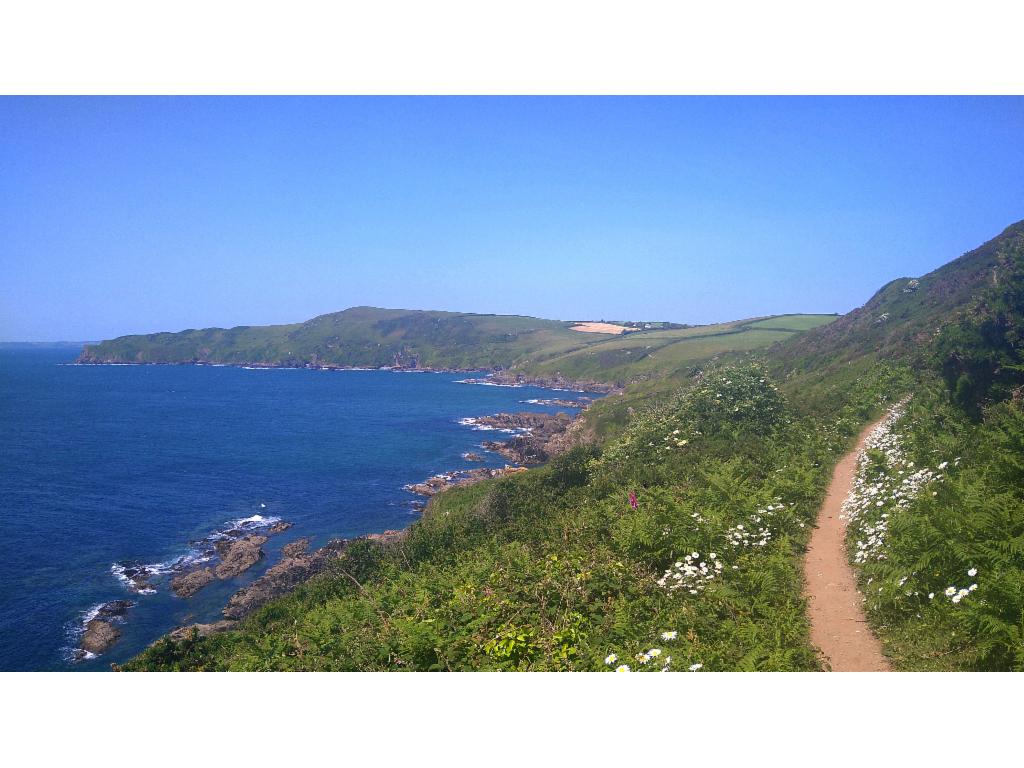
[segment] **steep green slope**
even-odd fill
[[[972,307],[980,293],[988,286],[997,285],[1007,265],[1001,263],[1000,253],[1024,235],[1024,221],[1009,226],[997,237],[922,277],[896,279],[884,286],[863,306],[827,325],[814,329],[778,350],[775,356],[780,363],[798,370],[815,370],[847,362],[866,355],[879,358],[911,360],[920,365],[927,364],[921,354],[926,354],[940,329],[957,320]]]
[[[617,335],[572,331],[573,323],[528,317],[356,307],[293,325],[241,327],[126,336],[86,347],[78,361],[87,363],[213,363],[276,366],[388,366],[457,369],[508,369],[530,377],[560,375],[571,380],[621,383],[678,369],[687,362],[722,352],[758,348],[795,334],[804,326],[830,321],[834,316],[789,316],[774,319],[781,325],[763,329],[756,321],[682,328],[653,323],[654,328]]]
[[[597,670],[629,665],[633,670],[798,670],[819,668],[809,640],[800,574],[802,552],[834,463],[864,423],[910,398],[891,422],[891,432],[861,464],[863,488],[879,487],[851,525],[850,556],[857,564],[871,622],[897,669],[1024,669],[1024,371],[1019,334],[1024,322],[1024,230],[1019,223],[988,244],[920,280],[915,290],[904,281],[888,285],[861,310],[758,353],[735,352],[696,366],[697,374],[650,378],[596,403],[585,416],[600,444],[577,448],[542,468],[435,496],[404,542],[389,546],[359,542],[326,574],[251,616],[230,632],[159,643],[127,666],[132,669],[508,669]]]
[[[292,325],[208,329],[123,337],[85,348],[81,362],[185,363],[198,362],[284,366],[312,365],[471,368],[505,366],[541,350],[561,351],[588,343],[587,335],[571,331],[566,323],[527,317],[381,309],[368,307],[357,307]]]

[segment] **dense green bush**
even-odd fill
[[[935,341],[935,358],[954,402],[977,420],[985,404],[1005,400],[1016,389],[1024,386],[1024,236],[1019,236],[1007,244],[999,254],[992,282],[959,319],[944,326]]]

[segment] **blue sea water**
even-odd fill
[[[496,436],[458,423],[461,418],[515,410],[556,411],[524,400],[579,395],[530,387],[514,388],[460,384],[465,374],[339,371],[183,366],[71,366],[78,349],[57,349],[0,349],[0,670],[100,670],[131,657],[163,633],[183,623],[216,620],[230,595],[277,561],[282,544],[310,535],[316,547],[330,539],[406,527],[418,517],[417,499],[402,487],[443,471],[481,466],[461,458],[472,449],[487,457],[484,466],[503,466],[503,458],[479,451],[479,442]],[[159,578],[154,594],[132,594],[111,568],[122,562],[167,563],[195,551],[195,542],[255,515],[292,521],[294,527],[268,541],[266,558],[237,579],[215,582],[188,599],[177,598]],[[122,626],[122,640],[100,657],[75,662],[71,659],[87,611],[116,598],[135,600]]]

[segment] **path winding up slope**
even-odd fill
[[[859,436],[855,448],[844,456],[836,466],[806,554],[804,569],[812,641],[820,650],[827,667],[834,671],[889,671],[890,667],[882,652],[881,645],[868,626],[863,610],[862,596],[857,588],[854,572],[848,561],[845,546],[846,522],[840,517],[843,502],[850,493],[855,475],[857,456],[869,434],[880,421],[866,428]]]

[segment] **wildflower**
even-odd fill
[[[693,672],[697,671],[703,667],[703,663],[696,663],[688,667],[689,671]]]
[[[973,577],[977,574],[977,568],[972,567],[967,571],[967,575]]]
[[[957,590],[954,586],[949,586],[945,591],[945,595],[950,597],[956,594]]]
[[[928,596],[928,597],[930,600],[934,598],[935,593],[934,592],[930,592]]]
[[[662,639],[668,641],[673,640],[677,638],[678,632],[676,631],[665,631],[660,634]]]
[[[617,655],[613,653],[607,656],[604,661],[605,665],[610,665],[616,662],[618,659]]]
[[[638,503],[637,495],[634,489],[629,492],[629,501],[630,507],[634,510],[638,510]]]
[[[644,653],[638,653],[635,658],[642,664],[647,664],[651,658],[648,654]]]
[[[655,658],[661,655],[662,651],[658,648],[653,648],[648,651],[646,655],[651,658]]]
[[[977,588],[979,586],[975,583],[976,584],[971,584],[969,588],[968,589],[969,592],[974,592]]]
[[[630,672],[631,670],[629,666],[627,665],[621,665],[615,669],[616,672]]]
[[[958,593],[952,597],[952,602],[955,603],[959,603],[962,599],[962,595]]]

